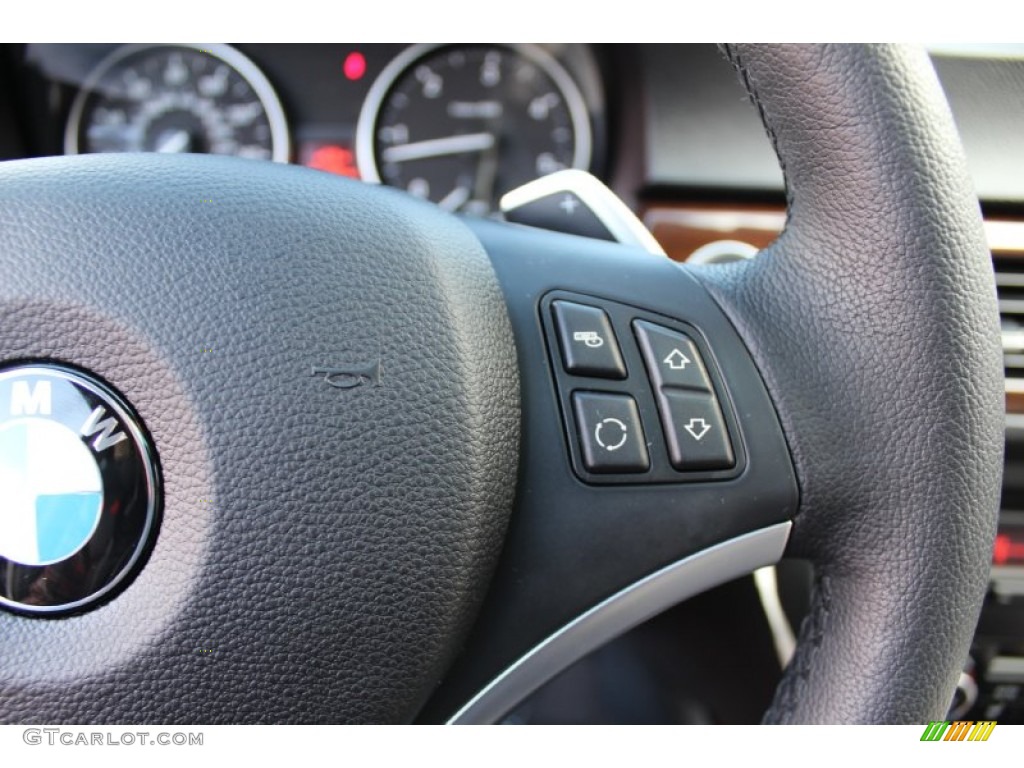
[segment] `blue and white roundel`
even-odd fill
[[[63,561],[79,551],[92,537],[99,523],[103,508],[103,484],[99,468],[89,448],[71,428],[53,420],[29,417],[13,419],[0,426],[0,557],[28,566],[41,566]]]
[[[136,415],[116,391],[86,372],[48,361],[0,365],[0,609],[31,615],[49,615],[86,609],[114,596],[127,585],[144,561],[159,524],[159,479],[154,451]]]

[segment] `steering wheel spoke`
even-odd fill
[[[702,285],[683,267],[659,255],[605,242],[488,222],[470,223],[489,253],[503,289],[516,339],[522,389],[522,442],[517,500],[502,556],[483,613],[461,659],[427,711],[427,718],[469,722],[491,721],[504,715],[519,699],[601,643],[693,594],[777,560],[782,554],[797,501],[797,486],[784,437],[761,379],[736,332]]]

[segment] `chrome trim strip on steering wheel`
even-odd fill
[[[792,526],[791,522],[783,522],[731,539],[665,567],[603,601],[540,643],[517,661],[453,715],[447,724],[495,724],[528,696],[579,659],[617,636],[692,596],[776,562],[782,557]]]

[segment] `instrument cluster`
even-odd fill
[[[126,45],[58,45],[28,45],[24,61],[51,90],[46,105],[63,124],[60,151],[66,154],[106,152],[211,153],[268,161],[289,162],[403,189],[451,210],[487,216],[504,193],[532,179],[566,168],[599,170],[604,150],[605,99],[598,56],[590,46],[514,44],[325,45],[130,44]]]

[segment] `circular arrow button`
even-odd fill
[[[577,392],[572,397],[578,431],[583,469],[587,472],[610,474],[647,472],[650,465],[645,436],[636,402],[631,396],[623,393],[597,392]]]
[[[596,425],[594,432],[594,437],[599,446],[608,451],[613,451],[617,450],[623,446],[628,438],[628,426],[620,420],[615,418],[606,418]],[[601,439],[603,431],[605,439]]]

